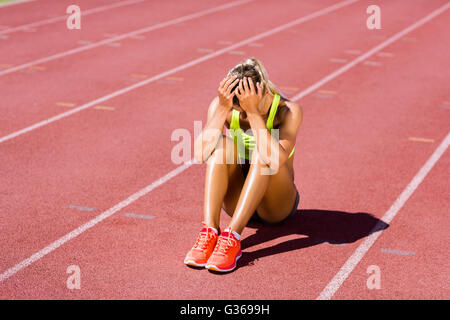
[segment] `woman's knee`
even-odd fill
[[[208,160],[209,162],[210,158],[214,163],[219,164],[235,164],[237,160],[237,152],[235,144],[233,140],[229,137],[223,134],[219,139],[219,140],[211,156]]]
[[[270,169],[269,165],[265,162],[259,153],[255,148],[252,152],[250,165],[256,168],[257,169],[259,174],[264,175],[273,175],[278,173]]]

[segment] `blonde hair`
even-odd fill
[[[269,79],[268,73],[262,63],[256,58],[252,57],[247,59],[243,62],[237,65],[228,72],[228,76],[236,76],[240,79],[247,77],[252,78],[252,80],[255,84],[259,82],[262,89],[263,89],[263,93],[268,89],[272,95],[277,94],[284,100],[288,100],[276,86]],[[237,100],[237,104],[239,104]]]

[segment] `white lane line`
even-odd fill
[[[371,234],[362,242],[316,299],[321,300],[329,300],[340,287],[364,256],[382,232],[380,225],[384,223],[388,224],[395,216],[412,194],[448,147],[450,143],[450,131],[444,140],[416,175],[373,229]],[[327,77],[318,82],[321,85],[331,80],[349,69],[368,57],[385,47],[439,15],[445,11],[450,7],[450,2],[447,3],[402,31],[396,34],[369,51]],[[295,97],[305,96],[301,93]],[[314,85],[309,88],[316,87]],[[309,89],[304,92],[308,92]]]
[[[221,55],[227,52],[258,40],[269,36],[286,29],[292,26],[304,23],[317,17],[319,17],[343,7],[359,1],[360,0],[346,0],[308,15],[300,18],[288,23],[264,32],[252,37],[199,58],[193,60],[189,62],[139,82],[107,95],[70,110],[17,131],[0,138],[0,143],[4,142],[59,120],[103,102],[143,86],[155,81],[196,65]]]
[[[118,204],[104,212],[95,218],[52,243],[43,249],[6,271],[0,275],[0,282],[4,281],[16,273],[50,253],[68,241],[74,238],[125,207],[182,172],[191,166],[194,162],[193,159],[189,161],[173,170],[166,175],[145,188],[137,192]],[[414,191],[434,165],[447,148],[450,143],[450,131],[444,140],[438,148],[404,191],[391,208],[374,228],[374,230],[381,230],[379,224],[385,223],[389,223],[403,204]],[[372,234],[363,242],[371,242],[367,250],[376,239],[375,235],[379,235],[382,231],[378,231]],[[302,96],[301,93],[296,96]],[[357,251],[362,246],[361,244]],[[345,280],[346,276],[342,281]]]
[[[74,230],[18,264],[4,272],[0,276],[0,283],[24,268],[45,256],[59,247],[68,241],[76,237],[83,232],[91,228],[97,224],[138,199],[152,190],[166,182],[186,169],[193,164],[193,160],[191,160],[170,172],[165,176],[111,208],[87,223]],[[444,140],[438,148],[396,201],[386,213],[378,224],[374,228],[374,230],[380,230],[379,224],[390,222],[398,211],[425,177],[447,148],[450,143],[450,131]],[[329,299],[339,287],[381,233],[381,231],[377,231],[369,236],[365,240],[359,247],[318,298],[319,299]],[[440,13],[448,9],[449,2],[445,7]],[[303,92],[296,96],[301,97],[305,95]],[[255,41],[252,37],[250,42]],[[337,282],[333,281],[336,277]],[[234,49],[234,46],[229,47]]]
[[[23,64],[10,68],[0,72],[0,77],[34,65],[40,64],[62,58],[81,52],[102,46],[111,43],[128,38],[159,29],[179,23],[183,21],[191,20],[200,17],[223,10],[250,2],[255,0],[241,0],[229,3],[188,15],[171,20],[127,33],[114,37],[113,37],[89,44],[89,43],[84,46],[76,48],[39,59]]]
[[[59,247],[68,241],[76,237],[85,231],[91,228],[97,224],[130,204],[159,186],[165,183],[185,170],[195,163],[194,159],[191,160],[173,170],[158,180],[141,190],[130,196],[130,197],[104,212],[95,218],[62,237],[18,264],[10,268],[0,275],[0,282],[4,281],[26,267],[39,260]],[[315,17],[322,15],[326,12],[330,12],[346,5],[356,2],[357,0],[348,0],[322,10],[294,21],[286,25],[289,25],[297,21],[297,24],[312,19],[313,15]],[[269,31],[259,35],[243,41],[241,46],[254,41],[254,38],[262,38],[264,34],[267,36],[272,33]],[[238,44],[235,45],[228,48],[230,50],[234,49]],[[282,26],[275,29],[280,31],[284,29]],[[227,51],[224,48],[222,53]]]
[[[26,24],[18,26],[12,27],[2,30],[0,30],[0,34],[7,34],[15,32],[25,30],[23,29],[38,27],[44,25],[50,24],[66,20],[68,16],[64,15],[65,16],[59,16]],[[92,14],[105,11],[119,7],[125,6],[138,3],[145,1],[146,0],[126,0],[128,1],[117,2],[113,4],[98,7],[89,9],[82,9],[82,17]]]
[[[0,282],[4,281],[21,270],[47,255],[48,254],[72,239],[101,222],[140,198],[171,179],[190,167],[194,162],[189,161],[184,164],[171,171],[167,174],[141,190],[133,194],[126,199],[117,204],[111,208],[105,211],[93,219],[82,225],[64,236],[53,242],[41,250],[11,268],[0,274]]]
[[[450,2],[447,2],[446,4],[431,13],[410,26],[392,36],[375,47],[368,51],[364,54],[356,58],[350,62],[311,86],[307,89],[301,92],[292,98],[292,100],[298,100],[316,90],[320,87],[352,68],[359,63],[401,38],[405,35],[416,29],[445,11],[450,7]]]
[[[373,229],[372,233],[362,242],[320,294],[317,299],[320,300],[329,300],[336,292],[361,260],[377,239],[381,235],[382,231],[379,227],[383,224],[389,224],[398,212],[417,188],[442,155],[447,149],[450,144],[450,131],[443,141],[403,191]]]

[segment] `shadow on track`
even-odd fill
[[[269,247],[253,251],[244,251],[242,256],[238,263],[238,269],[252,264],[257,259],[268,256],[300,249],[324,243],[339,245],[354,242],[369,235],[374,232],[388,228],[390,226],[368,213],[352,213],[337,211],[311,209],[307,210],[299,210],[291,217],[281,224],[275,225],[267,225],[257,222],[251,222],[246,226],[252,228],[257,228],[256,233],[243,239],[241,243],[243,250],[259,244],[285,236],[292,235],[298,235],[303,237],[290,240]]]

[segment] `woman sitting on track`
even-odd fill
[[[204,203],[204,227],[200,232],[195,244],[186,256],[184,263],[189,266],[202,267],[215,271],[226,272],[234,270],[237,261],[241,256],[240,235],[251,218],[264,223],[280,223],[296,212],[299,199],[299,194],[294,183],[293,156],[297,132],[302,121],[302,111],[300,107],[280,94],[279,90],[268,80],[268,76],[262,64],[256,59],[252,58],[234,67],[220,84],[217,96],[209,106],[207,123],[201,134],[197,137],[194,145],[195,159],[199,162],[207,162]],[[221,234],[219,226],[221,207],[233,218],[228,226]],[[223,135],[224,125],[230,130],[230,136]]]

